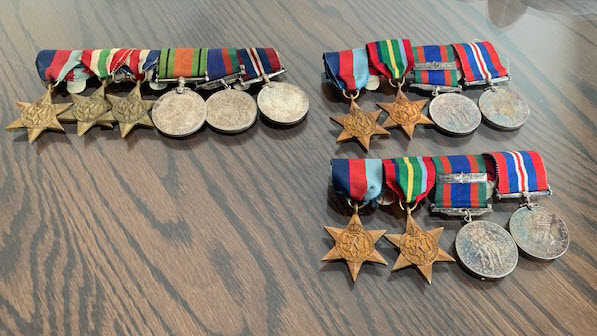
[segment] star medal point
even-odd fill
[[[17,102],[16,104],[21,112],[20,118],[12,122],[6,126],[6,130],[21,128],[27,128],[29,143],[32,143],[45,129],[58,130],[63,130],[63,128],[56,117],[70,107],[72,103],[53,104],[51,96],[53,89],[55,85],[49,83],[47,90],[37,102],[33,103]]]
[[[155,102],[142,99],[140,89],[141,81],[138,80],[133,90],[129,93],[127,97],[120,97],[112,95],[106,95],[109,101],[112,105],[112,109],[99,118],[98,122],[109,122],[107,123],[118,122],[120,127],[122,138],[126,137],[133,127],[139,125],[150,127],[155,127],[149,116],[148,112],[152,107]]]
[[[386,135],[391,134],[387,130],[378,125],[376,122],[382,110],[381,109],[370,112],[363,111],[359,105],[354,100],[354,96],[351,95],[351,103],[349,113],[344,115],[337,115],[330,118],[345,128],[338,137],[336,141],[340,142],[354,138],[358,140],[361,145],[368,151],[370,146],[370,140],[372,135]]]
[[[74,104],[71,109],[59,115],[58,119],[62,121],[77,121],[77,135],[81,136],[86,132],[94,125],[100,125],[106,127],[112,128],[113,126],[111,122],[104,122],[98,121],[100,117],[109,111],[112,105],[106,98],[105,92],[106,80],[102,80],[102,84],[97,90],[87,97],[78,94],[72,93],[71,94]]]
[[[377,105],[387,112],[388,112],[389,116],[382,125],[383,128],[387,129],[399,126],[403,129],[409,139],[411,139],[416,124],[425,124],[432,125],[435,123],[421,112],[423,108],[427,104],[428,100],[424,100],[410,101],[403,92],[399,86],[394,103],[377,103]]]

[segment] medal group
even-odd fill
[[[430,284],[432,277],[432,263],[443,261],[456,260],[438,246],[443,226],[425,232],[418,226],[411,214],[425,197],[433,190],[433,202],[430,211],[450,216],[462,217],[465,223],[456,236],[455,248],[462,265],[469,271],[482,279],[496,279],[504,277],[513,271],[518,261],[518,247],[528,255],[537,259],[550,260],[559,257],[567,250],[569,243],[568,229],[562,220],[552,211],[531,202],[532,197],[551,194],[542,157],[535,151],[515,151],[511,152],[493,152],[480,155],[468,155],[425,157],[403,157],[391,159],[335,159],[331,160],[333,188],[354,212],[346,228],[324,227],[334,240],[334,247],[323,257],[322,261],[344,259],[347,263],[351,276],[354,282],[363,263],[368,261],[388,265],[376,249],[376,244],[382,236],[401,251],[391,271],[415,265]],[[404,234],[387,234],[385,230],[365,230],[359,217],[359,211],[365,206],[397,206],[405,212],[406,220]],[[488,203],[495,192],[495,199],[520,198],[524,200],[509,220],[509,232],[499,225],[485,220],[473,220],[473,218],[493,211],[492,205]]]
[[[300,122],[305,116],[309,107],[308,97],[300,88],[288,83],[271,81],[272,78],[286,72],[274,48],[252,48],[246,49],[224,48],[217,49],[199,48],[169,48],[158,50],[113,48],[108,49],[60,50],[43,50],[38,53],[36,64],[39,75],[47,90],[36,103],[16,103],[21,112],[20,118],[8,125],[6,129],[27,128],[29,142],[34,141],[45,129],[64,130],[59,121],[77,122],[77,134],[81,136],[94,125],[111,128],[118,122],[123,139],[136,126],[156,127],[162,134],[173,137],[184,137],[198,131],[206,121],[216,131],[228,133],[242,132],[254,124],[258,115],[258,108],[265,117],[276,124],[291,125]],[[162,95],[157,101],[143,100],[141,94],[141,84],[147,81],[151,89],[158,91],[165,89],[170,82],[178,85],[175,89]],[[126,81],[136,82],[135,86],[125,98],[105,93],[107,85]],[[74,103],[52,104],[52,90],[62,82],[66,83]],[[89,96],[79,95],[85,89],[87,79],[95,77],[101,81],[100,87]],[[253,84],[263,84],[256,101],[245,91]],[[206,101],[194,90],[212,90],[221,89],[213,94]],[[193,84],[193,90],[186,85]]]
[[[480,124],[483,116],[492,127],[504,130],[513,130],[522,126],[529,116],[529,107],[518,95],[505,87],[496,85],[510,80],[508,70],[503,66],[495,49],[490,42],[459,43],[448,45],[430,45],[413,47],[409,39],[393,39],[367,43],[366,47],[335,52],[324,52],[323,57],[326,76],[350,103],[349,114],[330,117],[344,128],[338,137],[337,142],[355,139],[368,151],[371,137],[375,135],[391,134],[386,130],[400,126],[411,140],[416,124],[435,125],[446,134],[463,136],[472,133]],[[379,110],[368,112],[363,111],[355,101],[363,90],[376,90],[384,80],[397,89],[394,102],[388,103],[378,102]],[[428,109],[429,117],[421,112],[429,100],[410,101],[402,90],[410,73],[412,73],[409,88],[431,93],[432,99]],[[477,103],[461,94],[464,88],[472,88],[476,86],[484,86],[485,90]],[[387,111],[388,116],[381,126],[376,123],[382,111]]]

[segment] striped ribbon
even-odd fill
[[[462,65],[465,79],[466,82],[471,82],[496,78],[506,76],[508,75],[507,69],[503,66],[495,49],[491,43],[487,41],[482,42],[464,43],[452,44]]]
[[[502,194],[519,193],[524,192],[543,191],[548,190],[546,171],[541,155],[537,152],[533,151],[510,151],[506,152],[491,152],[487,154],[492,157],[496,167],[496,174],[498,191]]]
[[[399,157],[401,158],[387,159],[382,160],[385,173],[385,182],[388,187],[395,192],[403,202],[416,204],[430,192],[434,185],[436,176],[435,171],[435,167],[431,157]]]
[[[80,58],[83,52],[80,50],[41,50],[36,57],[36,66],[40,77],[43,81],[50,82],[60,82],[64,80],[75,80],[75,73],[74,69],[79,66],[80,68]],[[88,78],[80,71],[80,77],[76,80],[84,80]]]
[[[208,48],[165,48],[161,50],[159,58],[158,77],[164,79],[172,79],[182,77],[186,78],[195,77],[205,77],[207,72],[207,62]]]
[[[127,59],[135,49],[111,48],[113,49],[83,49],[80,61],[94,74],[100,78],[105,78],[110,77],[125,63]]]
[[[130,55],[125,61],[123,65],[120,70],[124,71],[126,73],[131,75],[136,80],[144,80],[147,72],[157,66],[158,61],[160,53],[160,50],[142,49],[134,49]]]
[[[323,54],[324,64],[326,73],[336,87],[338,87],[340,90],[352,92],[359,90],[365,86],[369,77],[369,70],[367,52],[363,47],[357,49],[347,50],[336,52],[327,52]]]
[[[458,60],[455,59],[454,48],[450,45],[427,45],[414,47],[413,50],[415,63],[442,62],[454,62]],[[458,62],[456,64],[458,69],[450,70],[415,70],[415,83],[453,87],[457,87],[460,74]]]
[[[207,73],[210,79],[210,80],[214,80],[239,72],[239,65],[236,48],[219,48],[217,49],[209,49],[207,59]]]
[[[487,207],[486,192],[486,182],[476,183],[438,183],[436,184],[435,199],[435,203],[437,207],[474,208],[483,208]],[[445,174],[468,173],[486,173],[486,164],[482,155],[459,155],[457,156],[445,156],[433,157],[432,159],[435,166],[437,175]]]
[[[411,70],[414,64],[414,56],[412,47],[409,39],[390,39],[367,43],[366,47],[369,57],[369,61],[378,72],[391,79],[399,79]]]
[[[355,202],[367,202],[378,197],[382,189],[383,173],[383,169],[382,160],[378,159],[332,159],[331,163],[332,169],[332,180],[333,186],[336,192]]]
[[[252,79],[257,78],[265,74],[269,74],[277,71],[281,69],[281,65],[278,54],[274,48],[251,48],[247,49],[237,49],[237,56],[240,63],[245,66],[245,74],[242,79],[246,81]]]

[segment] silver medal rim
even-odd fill
[[[499,225],[495,223],[481,220],[482,221],[475,221],[468,223],[461,228],[457,234],[455,240],[455,246],[456,252],[460,260],[462,265],[470,271],[475,274],[482,278],[495,279],[499,279],[504,277],[510,274],[514,270],[518,263],[518,258],[519,256],[517,246],[515,242],[509,232]],[[503,230],[510,239],[511,243],[512,250],[516,255],[516,262],[511,265],[507,270],[503,272],[498,275],[491,274],[487,274],[475,269],[470,265],[465,262],[461,256],[463,252],[459,249],[460,243],[466,235],[467,226],[476,223],[485,223],[484,225],[488,226],[492,226],[498,230]]]
[[[449,133],[457,135],[467,135],[472,133],[478,128],[481,123],[482,119],[482,115],[480,110],[475,102],[471,99],[461,94],[448,92],[449,93],[443,93],[432,99],[428,109],[429,114],[436,125],[443,130]],[[463,99],[471,102],[475,106],[478,113],[478,121],[473,125],[472,125],[464,131],[460,131],[448,128],[443,125],[437,122],[437,112],[434,113],[434,108],[437,104],[441,104],[444,99],[454,96],[460,97],[457,99]]]
[[[478,105],[483,117],[488,123],[497,128],[503,130],[508,130],[506,131],[515,130],[521,128],[528,119],[530,114],[530,108],[528,104],[516,93],[506,88],[502,87],[497,87],[494,89],[499,90],[508,91],[515,95],[516,99],[524,104],[525,110],[526,115],[524,119],[521,123],[511,126],[497,123],[493,120],[487,116],[487,112],[482,107],[485,100],[489,99],[490,96],[496,93],[491,89],[487,89],[480,97],[478,101]]]
[[[533,208],[536,209],[541,209],[541,211],[545,211],[553,215],[561,222],[567,233],[566,246],[561,253],[555,256],[551,257],[552,256],[547,257],[544,255],[539,255],[530,252],[526,249],[526,245],[522,244],[523,240],[518,234],[518,230],[517,226],[513,231],[513,223],[512,218],[526,211],[531,211],[526,206],[522,207],[513,213],[509,221],[509,227],[510,233],[514,240],[516,244],[522,251],[531,256],[538,259],[545,260],[551,260],[556,259],[560,257],[566,252],[569,247],[570,241],[570,237],[568,228],[564,221],[554,212],[542,206],[534,205]]]
[[[218,131],[225,133],[240,133],[248,129],[255,123],[257,119],[258,111],[257,105],[255,101],[251,95],[247,92],[235,89],[229,88],[217,92],[213,94],[208,98],[206,102],[207,112],[207,116],[206,121],[210,126]],[[241,125],[237,125],[237,127],[230,127],[218,125],[212,119],[210,122],[210,103],[212,104],[219,96],[227,94],[229,92],[234,92],[239,95],[244,96],[248,104],[249,104],[255,107],[251,109],[252,113],[252,117],[250,123]]]
[[[156,127],[160,132],[169,136],[176,137],[184,137],[192,134],[198,131],[202,127],[206,120],[207,116],[207,105],[205,100],[197,93],[187,88],[183,94],[190,94],[193,98],[202,103],[203,116],[190,131],[182,133],[173,133],[168,131],[163,128],[159,121],[161,112],[165,110],[160,108],[164,101],[171,99],[176,99],[176,96],[180,94],[175,91],[177,90],[172,90],[166,93],[156,100],[151,112],[152,121]]]
[[[293,84],[282,82],[272,82],[263,86],[257,97],[257,104],[261,113],[271,121],[279,124],[288,125],[292,125],[298,123],[304,119],[309,109],[309,101],[308,97],[304,91],[299,87]],[[288,90],[285,88],[289,88],[288,92],[294,92],[298,93],[301,97],[302,101],[306,103],[306,107],[303,111],[299,111],[301,116],[290,121],[286,120],[281,120],[273,118],[268,107],[264,106],[265,105],[263,101],[264,97],[267,95],[269,90],[277,90],[275,89]]]

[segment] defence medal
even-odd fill
[[[241,90],[232,89],[228,82],[222,81],[221,85],[225,88],[213,94],[207,100],[207,123],[213,128],[218,131],[226,133],[239,133],[247,129],[253,125],[257,118],[257,104],[250,94]],[[239,62],[241,53],[247,53],[246,49],[237,49],[236,52],[235,62],[240,66]],[[248,70],[244,64],[243,69]]]
[[[355,281],[363,263],[369,261],[387,265],[386,261],[375,248],[375,244],[384,234],[386,230],[365,230],[358,215],[359,209],[378,196],[382,188],[383,170],[381,160],[345,159],[333,159],[332,164],[332,180],[335,191],[344,197],[354,210],[353,214],[346,228],[340,228],[325,226],[326,230],[334,240],[334,247],[323,257],[321,261],[330,261],[342,259],[346,261],[353,281]]]
[[[239,62],[245,67],[245,74],[241,77],[240,85],[246,87],[251,84],[262,80],[264,84],[257,97],[257,104],[262,114],[272,122],[283,125],[293,125],[304,119],[309,107],[309,101],[307,96],[303,90],[293,84],[275,81],[271,81],[270,79],[286,72],[286,70],[281,64],[278,54],[274,48],[253,48],[249,49],[242,49],[238,51]]]
[[[451,216],[462,216],[467,224],[457,233],[455,244],[456,252],[462,265],[477,276],[483,279],[488,278],[495,279],[503,277],[510,273],[516,266],[518,259],[518,251],[512,238],[506,230],[497,224],[484,220],[473,221],[472,217],[493,211],[491,205],[486,202],[491,195],[487,182],[488,178],[486,161],[482,155],[458,155],[456,156],[447,156],[433,157],[433,161],[436,168],[436,179],[435,202],[431,207],[431,211]]]
[[[437,261],[455,261],[452,257],[439,247],[438,242],[444,227],[435,228],[429,231],[423,231],[417,224],[411,214],[411,209],[415,208],[421,199],[425,197],[433,187],[435,180],[435,170],[431,157],[404,157],[393,159],[383,160],[386,185],[397,194],[401,205],[407,213],[405,234],[388,234],[384,235],[390,242],[400,249],[400,254],[391,271],[400,269],[408,266],[415,265],[431,285],[432,278],[432,264]]]
[[[508,70],[503,66],[495,49],[489,41],[484,42],[462,43],[453,44],[455,50],[462,65],[462,70],[464,74],[465,83],[467,86],[484,85],[489,85],[479,99],[479,107],[482,114],[489,123],[496,128],[503,130],[512,130],[520,128],[526,121],[529,115],[529,106],[519,95],[503,86],[494,85],[501,82],[506,82],[510,80]]]
[[[387,78],[390,85],[397,88],[397,92],[393,103],[377,103],[377,105],[387,112],[389,116],[381,126],[387,129],[399,126],[403,129],[410,141],[416,124],[433,124],[433,122],[421,112],[428,100],[410,101],[401,89],[405,81],[405,75],[410,72],[414,65],[414,59],[413,50],[409,39],[393,39],[367,43],[367,50],[370,62],[378,72]]]
[[[366,85],[369,75],[369,70],[366,50],[361,48],[336,52],[328,52],[324,53],[324,63],[327,75],[346,98],[350,99],[350,106],[349,113],[345,115],[332,116],[331,119],[341,125],[344,129],[339,136],[336,141],[340,142],[356,138],[367,152],[369,148],[371,135],[386,135],[390,133],[376,123],[381,111],[364,112],[355,101],[358,96],[361,89]]]
[[[528,255],[538,259],[549,260],[557,258],[564,254],[569,245],[569,231],[563,220],[550,210],[531,202],[531,197],[551,195],[551,190],[547,182],[546,170],[541,155],[534,151],[515,151],[511,152],[493,152],[488,154],[493,158],[496,168],[498,199],[509,198],[524,198],[525,202],[521,204],[519,209],[513,213],[509,221],[509,230],[518,247]]]
[[[206,120],[207,108],[205,100],[198,94],[186,86],[187,83],[198,83],[208,81],[207,68],[208,48],[165,48],[160,51],[158,73],[153,82],[158,83],[166,83],[177,82],[178,86],[160,97],[153,106],[151,115],[153,122],[161,133],[174,137],[183,137],[192,134],[200,129]]]
[[[34,103],[17,102],[16,104],[21,112],[20,118],[10,123],[6,128],[8,130],[20,128],[27,128],[29,142],[32,143],[45,129],[58,130],[64,130],[56,117],[61,114],[70,107],[72,103],[53,104],[51,96],[54,88],[71,74],[73,69],[79,64],[80,51],[66,50],[41,50],[36,57],[36,65],[40,78],[47,88],[46,92]]]
[[[481,123],[482,116],[475,102],[463,95],[456,93],[463,91],[458,83],[461,76],[458,63],[455,57],[454,48],[450,45],[426,45],[413,48],[415,63],[414,68],[415,79],[411,87],[432,91],[433,98],[429,106],[429,115],[438,127],[449,134],[464,135],[472,133]]]

